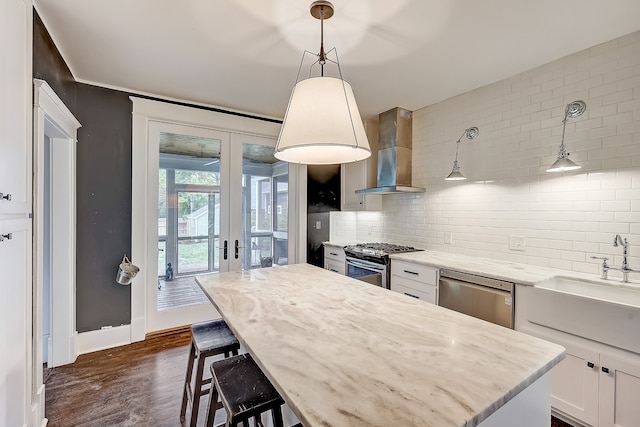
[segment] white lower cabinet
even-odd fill
[[[552,369],[552,394],[551,398],[552,408],[560,415],[588,426],[597,427],[640,427],[640,355],[621,350],[582,338],[573,336],[556,331],[534,330],[532,334],[549,341],[554,342],[566,348],[566,358]]]
[[[602,353],[600,354],[599,395],[599,426],[634,427],[640,426],[640,356],[633,360]]]
[[[42,358],[31,353],[32,326],[31,322],[32,292],[31,286],[32,256],[32,240],[31,219],[2,219],[0,214],[0,271],[2,271],[0,307],[3,325],[0,326],[0,379],[0,426],[14,426],[37,425],[30,422],[35,419],[41,425],[44,414],[44,396],[42,392],[42,378],[33,380],[33,375],[38,375],[38,369],[42,372]],[[35,389],[31,388],[33,383],[39,386]]]
[[[324,268],[331,271],[338,273],[342,275],[346,275],[346,258],[344,250],[342,247],[329,245],[325,245],[324,250],[325,255],[324,262]]]
[[[437,304],[437,296],[439,269],[409,262],[392,260],[391,263],[391,279],[390,290],[434,304]]]
[[[581,421],[589,425],[596,426],[598,419],[598,389],[599,375],[598,371],[599,361],[599,353],[583,347],[564,342],[559,342],[552,340],[566,348],[566,358],[552,369],[552,405],[554,409]]]

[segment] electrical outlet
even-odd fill
[[[509,248],[510,250],[519,251],[525,251],[525,237],[521,236],[509,236]]]
[[[450,232],[445,232],[444,239],[444,243],[449,245],[452,244],[452,233]]]

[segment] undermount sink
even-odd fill
[[[538,283],[532,288],[527,309],[527,317],[530,322],[597,341],[631,351],[640,353],[640,286],[628,285],[568,277],[557,276]]]

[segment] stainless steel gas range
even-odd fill
[[[389,289],[390,284],[390,254],[418,251],[422,250],[413,247],[382,243],[365,243],[344,247],[346,258],[347,276]]]

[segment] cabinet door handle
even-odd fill
[[[603,366],[601,369],[603,370],[601,371],[607,374],[611,373],[610,372],[609,368]]]
[[[404,273],[415,275],[417,275],[415,276],[419,275],[419,273],[407,270],[404,270]]]
[[[4,241],[5,239],[7,240],[11,240],[12,238],[12,233],[8,233],[6,234],[0,234],[0,242]]]
[[[235,259],[238,259],[239,255],[239,241],[237,240],[235,240],[235,255],[234,253]]]
[[[590,368],[594,368],[594,366],[595,366],[593,362],[587,362],[587,366]]]
[[[329,269],[330,271],[338,273],[338,270],[333,269]]]
[[[418,296],[414,295],[404,292],[404,294],[408,296],[416,299],[421,299]]]
[[[330,255],[337,256],[339,255],[336,253],[330,252]]]
[[[226,260],[228,259],[228,243],[226,239],[223,244],[223,259]]]
[[[8,201],[11,201],[12,197],[11,194],[6,194],[0,193],[0,199],[4,199]]]

